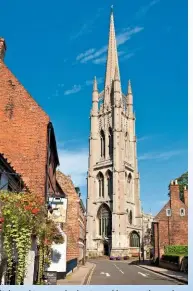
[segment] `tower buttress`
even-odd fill
[[[97,81],[96,77],[94,77],[93,86],[92,101],[92,111],[93,115],[95,112],[98,116],[98,97],[99,93],[98,95]]]
[[[127,103],[127,114],[129,115],[133,113],[133,97],[131,85],[131,81],[129,79],[128,85],[127,100],[126,99]]]
[[[98,95],[97,81],[95,76],[93,84],[92,103],[92,108],[90,118],[90,124],[91,122],[90,131],[90,140],[89,159],[89,166],[90,174],[93,170],[93,165],[95,164],[96,160],[96,150],[97,146],[98,128],[98,101],[99,93]]]

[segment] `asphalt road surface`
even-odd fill
[[[94,270],[88,278],[87,285],[183,285],[183,284],[175,280],[155,273],[147,270],[138,266],[125,261],[121,262],[117,261],[103,260],[91,260],[92,263],[96,264]]]

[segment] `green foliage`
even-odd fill
[[[3,227],[2,231],[3,235],[3,246],[7,256],[7,265],[8,273],[12,273],[11,272],[13,265],[13,258],[16,254],[17,258],[16,277],[16,284],[21,285],[25,275],[27,259],[28,254],[31,247],[31,236],[33,235],[33,231],[35,230],[42,220],[42,214],[44,217],[44,212],[42,206],[44,201],[36,196],[29,193],[10,193],[6,191],[0,193],[1,208],[1,212],[3,217]]]
[[[178,181],[180,192],[180,197],[183,202],[184,196],[183,198],[184,187],[185,185],[188,189],[188,171],[184,173],[179,177],[174,180],[177,180]],[[168,188],[169,190],[170,186],[169,184]],[[168,193],[168,196],[170,196],[170,193]]]
[[[0,192],[1,210],[1,215],[0,220],[3,225],[2,231],[3,237],[3,247],[7,256],[7,269],[8,273],[11,273],[13,266],[13,258],[16,254],[17,259],[16,276],[16,285],[21,285],[25,276],[28,254],[31,247],[32,240],[32,236],[35,235],[38,241],[39,253],[39,272],[38,283],[41,284],[45,264],[49,265],[51,256],[51,246],[53,242],[57,244],[63,243],[64,240],[58,229],[53,221],[47,219],[47,210],[45,206],[45,202],[43,198],[30,193],[16,193],[5,191]]]
[[[188,256],[188,246],[176,245],[170,245],[172,246],[168,245],[170,246],[165,246],[164,251],[165,255],[172,256]]]

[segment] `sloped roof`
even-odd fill
[[[75,189],[75,187],[70,176],[68,176],[62,173],[61,171],[57,170],[56,173],[56,178],[60,186],[66,195],[69,199],[71,198],[75,198],[79,199],[79,197]]]

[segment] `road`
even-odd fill
[[[127,261],[121,261],[123,262],[118,261],[102,260],[99,259],[90,261],[96,265],[93,271],[89,277],[86,285],[183,285],[183,284],[175,280],[155,273],[144,269],[134,264],[132,264]]]

